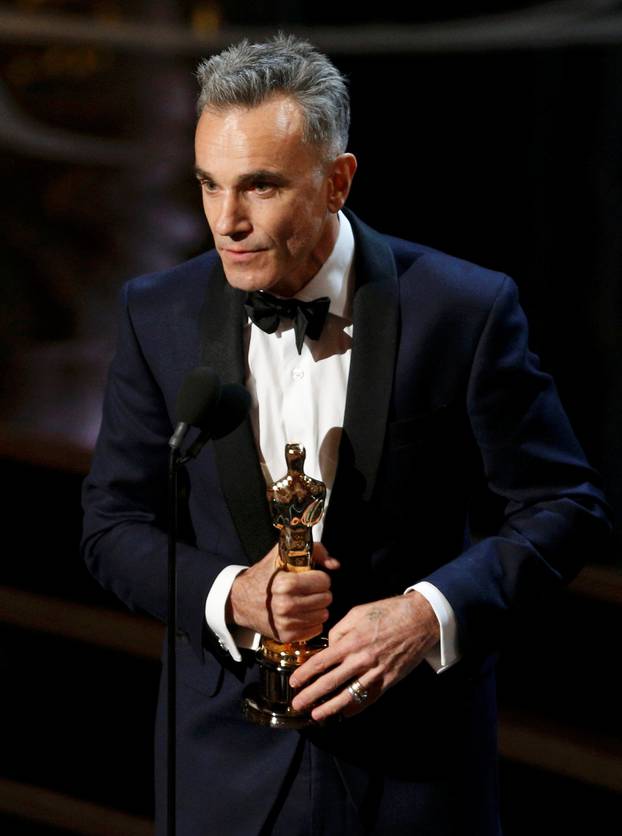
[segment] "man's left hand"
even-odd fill
[[[354,607],[328,634],[329,646],[306,661],[290,678],[291,686],[301,689],[292,702],[294,710],[306,710],[314,706],[312,716],[315,721],[322,721],[334,715],[352,716],[376,701],[388,688],[396,684],[416,667],[439,640],[440,631],[437,617],[425,597],[414,591],[407,594]],[[347,689],[356,679],[368,698],[359,702]]]

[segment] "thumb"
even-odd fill
[[[313,556],[313,560],[316,568],[319,567],[331,570],[335,570],[340,568],[340,564],[338,560],[330,556],[322,543],[318,542],[314,543]]]

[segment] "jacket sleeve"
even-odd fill
[[[173,429],[162,393],[142,353],[132,323],[128,299],[129,289],[127,284],[122,291],[122,316],[117,349],[111,365],[105,394],[101,426],[90,473],[83,485],[84,519],[82,553],[90,571],[105,588],[115,593],[130,609],[145,612],[163,621],[167,621],[167,500],[168,441]],[[222,555],[212,554],[180,541],[177,548],[178,584],[178,628],[188,635],[195,651],[201,659],[205,641],[212,640],[205,628],[205,602],[214,579],[227,564]]]
[[[509,617],[530,607],[550,591],[573,578],[587,559],[599,555],[606,544],[609,527],[609,513],[596,474],[587,463],[559,401],[552,379],[540,370],[538,358],[527,349],[528,328],[513,282],[506,277],[490,310],[473,359],[467,393],[467,408],[472,431],[480,454],[489,490],[504,503],[503,522],[496,533],[471,544],[460,556],[429,574],[424,580],[434,584],[448,599],[457,618],[460,649],[463,654],[495,651],[508,624]]]

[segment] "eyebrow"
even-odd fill
[[[266,180],[280,186],[288,185],[289,179],[279,172],[263,169],[258,169],[253,171],[246,173],[237,178],[236,185],[244,187],[258,181]],[[216,179],[208,172],[198,166],[194,166],[194,171],[197,178],[202,179],[206,179],[216,183]]]

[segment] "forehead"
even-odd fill
[[[303,136],[304,122],[300,107],[293,99],[286,97],[275,97],[255,107],[248,108],[236,106],[221,110],[204,109],[198,122],[195,140],[195,152],[197,165],[212,174],[213,167],[229,169],[279,168],[309,164],[315,166],[321,156],[318,147],[305,141]]]

